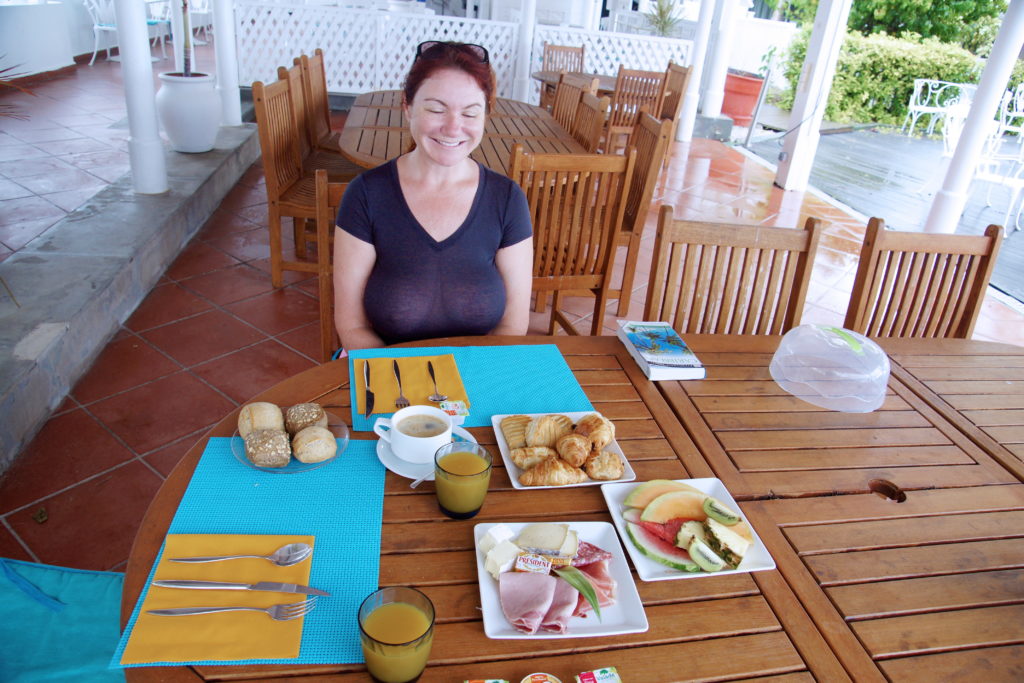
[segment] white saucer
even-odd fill
[[[402,477],[415,480],[431,473],[433,469],[433,462],[423,463],[413,463],[397,457],[390,448],[390,442],[379,438],[376,449],[378,459],[387,469]],[[453,439],[477,443],[476,439],[465,429],[459,426],[453,426]]]

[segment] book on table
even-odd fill
[[[698,358],[673,328],[666,322],[620,321],[617,335],[649,379],[653,381],[668,380],[700,379],[705,377],[705,369]]]

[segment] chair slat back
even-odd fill
[[[280,80],[267,86],[259,81],[253,83],[252,89],[266,185],[269,201],[275,201],[302,176],[302,169],[298,141],[298,134],[293,121],[293,108],[288,80]]]
[[[844,326],[869,336],[886,337],[971,337],[1002,241],[1002,227],[989,225],[983,236],[944,235],[886,230],[882,219],[872,217],[867,228]]]
[[[585,78],[562,73],[556,88],[552,110],[552,117],[566,130],[570,129],[581,99],[584,93],[596,94],[598,85],[598,78]]]
[[[308,114],[304,92],[305,88],[303,72],[300,64],[296,64],[290,68],[278,66],[278,79],[288,81],[291,96],[293,123],[296,131],[300,157],[304,159],[308,156],[312,148],[308,128]]]
[[[583,146],[588,153],[596,153],[599,147],[608,111],[610,107],[610,98],[606,96],[599,98],[595,95],[588,93],[584,93],[579,103],[575,114],[569,126],[569,131],[575,140]]]
[[[799,324],[810,278],[810,274],[822,229],[818,219],[809,218],[804,229],[722,224],[674,220],[671,206],[663,205],[660,210],[654,257],[643,319],[667,321],[680,333],[751,334],[781,334]]]
[[[645,106],[649,112],[662,112],[665,88],[665,72],[626,69],[620,65],[612,100],[609,121],[610,127],[631,127],[640,108]]]
[[[542,70],[549,71],[583,72],[585,61],[585,50],[583,46],[566,46],[549,44],[545,42],[543,47]]]
[[[301,55],[298,59],[303,72],[303,77],[305,104],[307,115],[307,125],[311,143],[315,146],[317,142],[329,136],[331,132],[329,99],[328,95],[324,57],[322,49],[316,48],[312,56]]]
[[[317,270],[320,320],[320,337],[322,358],[324,362],[330,360],[334,350],[338,348],[339,341],[334,323],[332,249],[331,245],[338,208],[349,183],[329,183],[327,171],[319,168],[315,173],[316,205]]]
[[[665,95],[660,115],[662,119],[670,119],[674,121],[678,118],[688,85],[692,67],[686,67],[670,61],[665,74]]]
[[[636,167],[633,180],[626,203],[624,221],[624,231],[638,234],[642,232],[666,152],[672,123],[668,120],[660,120],[641,110],[638,115],[634,130],[629,140],[629,147],[636,150]]]

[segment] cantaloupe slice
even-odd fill
[[[674,491],[684,491],[700,493],[699,490],[687,484],[671,480],[657,479],[638,484],[623,501],[623,505],[628,508],[645,508],[649,503],[662,494]]]
[[[703,521],[707,516],[703,508],[703,503],[707,496],[702,492],[682,491],[670,491],[655,498],[646,506],[641,514],[641,521],[663,523],[671,519],[691,519]]]

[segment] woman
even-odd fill
[[[496,334],[526,334],[532,278],[532,233],[526,197],[516,183],[468,158],[482,139],[487,112],[494,96],[495,84],[486,49],[475,45],[431,41],[421,44],[403,88],[403,109],[413,141],[413,150],[357,177],[348,187],[338,213],[334,252],[335,320],[343,348],[350,350],[442,336]]]

